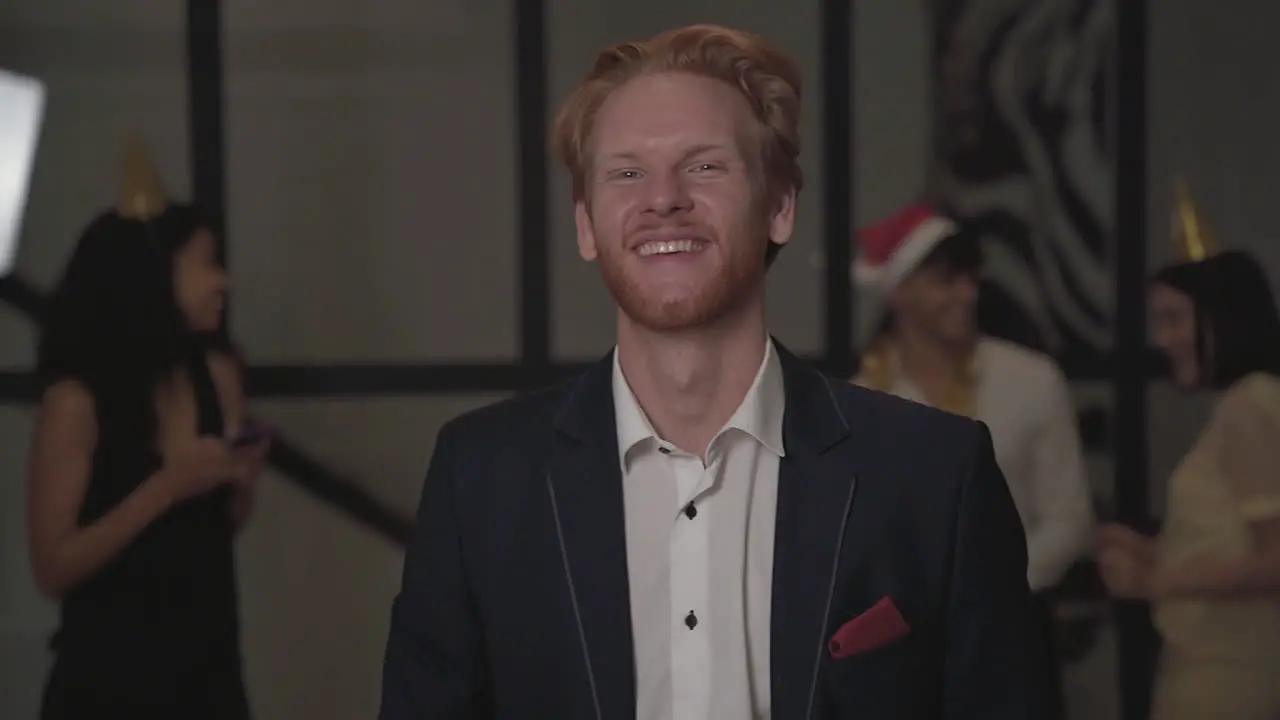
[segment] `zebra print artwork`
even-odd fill
[[[1109,89],[1114,27],[1114,0],[927,0],[934,24],[934,165],[930,168],[929,193],[937,202],[982,233],[987,262],[981,317],[989,331],[1054,354],[1072,377],[1098,376],[1112,342],[1114,229],[1114,179]]]
[[[1113,344],[1115,228],[1112,87],[1115,0],[927,0],[933,29],[933,159],[928,182],[929,198],[981,233],[986,259],[978,318],[988,332],[1052,354],[1072,381],[1082,439],[1093,470],[1090,480],[1095,505],[1105,517],[1114,495],[1106,468],[1111,412],[1109,385],[1097,382],[1110,376],[1107,359]],[[1100,639],[1107,631],[1105,598],[1092,563],[1084,560],[1073,567],[1060,587],[1056,633],[1060,656],[1069,667],[1107,667]],[[1110,697],[1110,691],[1072,694],[1069,710],[1072,717],[1098,717],[1086,701],[1093,696]]]

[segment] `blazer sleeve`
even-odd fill
[[[459,479],[456,467],[455,430],[452,422],[440,431],[423,489],[404,563],[401,589],[392,606],[390,631],[384,658],[380,720],[464,719],[480,716],[487,683],[482,633],[467,580],[454,488]]]
[[[996,463],[989,430],[982,424],[960,488],[955,519],[950,593],[948,598],[944,696],[946,720],[1039,720],[1049,716],[1049,688],[1046,668],[1049,652],[1043,632],[1036,632],[1031,595],[1026,577],[1027,555],[1025,535],[1008,487]]]

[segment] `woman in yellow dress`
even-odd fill
[[[1150,601],[1163,644],[1155,691],[1154,720],[1275,720],[1280,717],[1280,320],[1265,274],[1250,256],[1237,252],[1225,252],[1168,266],[1155,277],[1149,297],[1153,341],[1169,358],[1175,382],[1182,387],[1221,390],[1209,423],[1171,477],[1163,531],[1152,538],[1117,524],[1099,530],[1099,569],[1110,592],[1117,597]]]

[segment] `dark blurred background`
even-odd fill
[[[1272,221],[1280,182],[1280,98],[1273,76],[1278,5],[1163,0],[871,0],[749,4],[727,0],[325,0],[293,1],[15,0],[0,7],[0,67],[44,80],[48,102],[15,275],[0,281],[0,712],[15,720],[35,717],[55,609],[34,591],[25,561],[23,463],[29,431],[34,327],[40,304],[84,222],[116,198],[120,139],[139,129],[171,190],[206,207],[225,232],[234,286],[230,323],[249,360],[254,409],[283,432],[254,520],[239,544],[248,683],[258,717],[274,720],[347,720],[374,717],[389,604],[397,587],[403,536],[439,425],[455,414],[563,375],[612,343],[613,306],[595,271],[575,255],[567,181],[545,154],[545,131],[557,104],[603,45],[694,22],[713,22],[765,33],[795,56],[807,75],[803,162],[807,178],[796,240],[771,273],[771,314],[779,339],[834,373],[849,373],[855,360],[848,268],[852,231],[924,196],[983,227],[990,261],[983,311],[990,328],[1055,354],[1074,383],[1099,514],[1135,522],[1159,520],[1164,479],[1203,423],[1206,399],[1175,394],[1147,359],[1141,307],[1147,270],[1168,260],[1171,183],[1182,173],[1228,247],[1249,248],[1280,280],[1280,248]],[[1122,698],[1142,695],[1149,670],[1140,619],[1106,604],[1086,563],[1063,588],[1060,628],[1073,719],[1121,718]]]

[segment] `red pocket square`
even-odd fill
[[[906,635],[911,631],[909,626],[896,607],[891,598],[886,596],[862,614],[847,622],[836,631],[829,643],[829,651],[835,660],[876,649]]]

